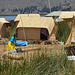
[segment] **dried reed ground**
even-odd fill
[[[28,51],[23,53],[19,53],[20,54],[12,55],[12,54],[10,54],[10,57],[12,59],[13,56],[17,57],[16,56],[22,56],[24,59],[26,59],[27,61],[30,61],[31,59],[30,58],[32,58],[32,60],[35,58],[36,55],[36,58],[39,58],[37,57],[38,56],[38,52],[39,52],[39,57],[42,53],[46,53],[48,55],[52,54],[52,55],[56,56],[56,55],[59,55],[60,56],[61,54],[64,53],[65,51],[64,51],[64,45],[28,45],[28,46],[17,46],[17,48],[26,49],[26,48],[34,48],[34,47],[40,47],[42,49],[38,51],[38,50],[35,50],[35,51]],[[20,65],[22,65],[23,60],[21,60],[19,61],[19,60],[10,60],[12,63],[15,63],[16,61],[20,63]],[[1,46],[1,49],[3,49],[3,51],[2,52],[6,51],[6,48],[7,46]],[[59,74],[62,75],[62,73]],[[60,57],[59,58],[60,58]],[[36,59],[35,59],[36,60]],[[70,74],[71,75],[71,74]]]
[[[22,50],[26,50],[27,53],[27,49],[29,49],[33,49],[31,51],[29,52],[29,50],[28,51],[29,53],[31,53],[36,50],[33,50],[34,49],[32,48],[38,47],[36,48],[41,48],[41,50],[46,50],[51,51],[54,55],[54,52],[57,52],[58,55],[64,48],[64,45],[29,45],[27,46],[17,46],[17,48],[21,48]],[[1,45],[0,48],[0,57],[4,52],[8,51],[5,49],[7,49],[7,45]],[[22,54],[22,53],[21,52],[21,54]]]

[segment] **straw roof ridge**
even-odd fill
[[[18,14],[15,20],[15,21],[19,21],[21,17],[41,17],[40,14]]]

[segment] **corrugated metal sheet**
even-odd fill
[[[56,11],[52,12],[46,15],[46,17],[55,16],[60,16],[60,14],[64,11]]]

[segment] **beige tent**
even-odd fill
[[[0,38],[5,38],[6,36],[6,28],[8,24],[9,26],[9,21],[8,21],[4,18],[0,18]]]
[[[71,32],[70,32],[66,41],[65,44],[69,44],[73,42],[74,40],[75,42],[75,11],[72,11],[68,12],[63,12],[60,16],[59,18],[61,18],[70,23],[71,27]]]
[[[47,41],[47,39],[51,40],[55,40],[56,38],[56,30],[55,32],[56,28],[54,21],[52,17],[41,17],[38,15],[34,15],[34,17],[31,13],[32,16],[26,16],[20,15],[20,18],[16,18],[15,21],[16,25],[17,24],[17,38],[20,39],[24,39],[26,36],[26,40],[39,40],[46,39]],[[16,23],[17,21],[18,23]]]

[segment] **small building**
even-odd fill
[[[6,29],[10,24],[11,23],[4,18],[0,18],[0,38],[5,38],[6,36]]]
[[[17,27],[16,26],[17,30],[16,28],[17,38],[21,40],[27,39],[25,40],[56,40],[56,26],[54,22],[54,19],[51,17],[42,17],[36,14],[29,14],[29,16],[24,15],[20,14],[20,16],[19,14],[15,20],[15,23]]]
[[[63,12],[60,16],[59,18],[61,18],[68,22],[69,23],[71,27],[71,31],[70,32],[65,43],[67,46],[67,44],[71,44],[73,41],[75,44],[75,11],[70,11],[68,12]]]

